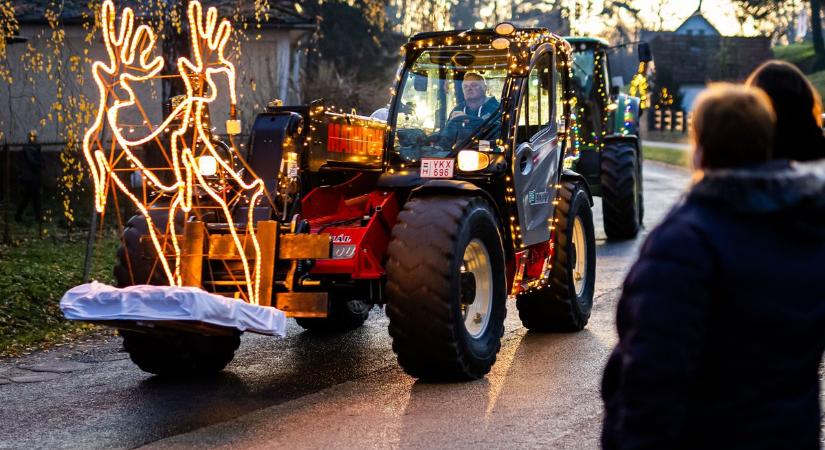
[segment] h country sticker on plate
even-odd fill
[[[453,176],[455,160],[446,158],[422,158],[420,168],[420,178],[452,178]]]

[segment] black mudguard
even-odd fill
[[[562,174],[561,179],[563,181],[570,181],[575,182],[577,181],[582,183],[587,194],[591,208],[594,204],[593,197],[590,186],[586,178],[582,175],[570,169],[565,169]]]

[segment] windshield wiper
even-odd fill
[[[479,125],[473,133],[462,141],[457,145],[453,145],[451,151],[451,155],[454,155],[457,149],[465,148],[473,139],[473,138],[482,136],[489,132],[497,120],[501,118],[501,107],[499,107],[494,114],[492,114]]]

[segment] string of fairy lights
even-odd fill
[[[149,235],[169,284],[181,286],[181,248],[173,225],[163,234],[173,246],[174,266],[164,256],[164,246],[149,209],[151,201],[139,198],[119,177],[118,172],[137,170],[143,180],[155,189],[172,196],[168,206],[168,224],[174,224],[178,211],[197,214],[195,202],[195,179],[199,189],[214,201],[223,214],[243,268],[247,298],[251,304],[259,304],[261,265],[261,249],[253,227],[244,227],[243,240],[251,243],[255,255],[247,256],[241,234],[231,215],[229,203],[244,198],[252,205],[257,204],[263,194],[263,182],[258,178],[248,183],[214,146],[208,127],[208,105],[217,99],[218,91],[214,78],[218,75],[226,75],[229,85],[230,119],[227,123],[227,133],[236,134],[240,131],[240,124],[236,117],[235,66],[223,54],[233,30],[229,20],[218,20],[218,10],[213,7],[207,10],[205,16],[199,0],[190,0],[187,11],[193,59],[178,58],[177,67],[187,92],[173,108],[172,112],[156,126],[152,125],[131,84],[158,78],[164,63],[160,56],[150,59],[156,43],[155,34],[148,25],[140,25],[135,29],[135,16],[132,8],[125,8],[121,14],[120,27],[116,27],[115,7],[111,0],[106,0],[101,9],[101,30],[109,62],[97,61],[91,65],[100,100],[95,119],[84,135],[83,153],[92,175],[95,195],[95,209],[105,215],[108,192],[114,188],[128,198],[147,221]],[[170,165],[175,182],[167,183],[132,150],[151,142],[157,143]],[[228,198],[224,177],[217,183],[207,180],[201,172],[198,159],[209,155],[225,176],[247,195]],[[148,134],[138,138],[126,137],[120,117],[123,109],[137,109],[143,115]],[[114,138],[110,148],[106,149],[102,135],[107,128]],[[170,149],[166,152],[160,135],[171,130]],[[247,222],[252,224],[254,208],[248,208]],[[122,99],[115,91],[116,86],[126,92],[126,99]],[[118,167],[125,162],[129,164],[128,170]],[[131,135],[135,127],[128,126]]]

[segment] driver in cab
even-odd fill
[[[499,108],[499,103],[493,96],[487,96],[487,85],[483,76],[477,73],[471,72],[465,75],[462,84],[462,90],[464,98],[464,102],[457,105],[450,114],[449,119],[451,120],[464,115],[471,117],[477,117],[482,119],[486,119],[496,112]]]

